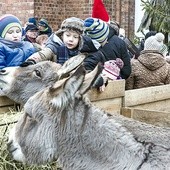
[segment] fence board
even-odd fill
[[[170,112],[163,111],[149,110],[144,109],[130,108],[126,107],[128,108],[122,108],[121,110],[121,114],[124,116],[132,118],[136,120],[141,121],[146,123],[155,125],[157,126],[170,127]]]
[[[104,92],[101,92],[97,89],[92,89],[88,94],[91,101],[97,101],[102,100],[115,98],[124,96],[125,94],[125,80],[116,80],[114,81],[110,81],[106,87]]]
[[[139,105],[147,103],[149,103],[163,100],[170,99],[170,85],[164,85],[160,86],[156,86],[145,88],[137,89],[133,90],[129,90],[125,91],[125,96],[123,102],[123,106],[126,107],[132,106]]]

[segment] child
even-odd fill
[[[30,42],[22,41],[22,28],[21,24],[19,20],[16,16],[9,14],[7,14],[0,17],[0,69],[5,68],[3,67],[18,66],[22,63],[31,55],[35,52],[35,48],[34,47]]]
[[[50,26],[49,25],[47,20],[42,18],[38,23],[39,35],[45,35],[43,34],[50,36],[52,34],[52,30]]]
[[[46,43],[46,46],[40,51],[36,53],[29,57],[29,59],[20,66],[27,66],[31,64],[34,64],[41,61],[48,60],[54,61],[60,64],[62,64],[71,57],[72,57],[78,54],[82,45],[82,41],[83,25],[84,24],[82,20],[78,18],[72,17],[63,21],[60,28],[57,32],[52,34],[48,39]]]
[[[114,21],[109,22],[111,23],[107,23],[99,19],[95,18],[88,18],[84,20],[85,24],[85,32],[88,36],[97,41],[101,44],[101,48],[96,52],[91,54],[84,60],[85,66],[87,70],[93,70],[99,61],[100,62],[104,64],[105,61],[114,60],[116,60],[116,58],[120,58],[123,62],[124,64],[123,68],[121,68],[120,72],[122,79],[126,79],[130,76],[131,70],[130,56],[129,56],[126,43],[118,36],[119,34],[119,25]]]
[[[27,41],[28,41],[32,43],[36,43],[36,39],[38,35],[38,27],[36,25],[32,24],[28,24],[25,29],[25,38],[22,40]]]

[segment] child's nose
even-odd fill
[[[13,32],[13,36],[16,37],[18,36],[17,32]]]
[[[70,37],[69,40],[72,41],[73,41],[73,37]]]

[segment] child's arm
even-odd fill
[[[52,52],[50,48],[46,48],[42,49],[42,50],[31,55],[25,62],[20,65],[21,67],[25,67],[29,65],[32,65],[42,61],[50,60],[52,61],[56,61],[56,57],[54,53]]]

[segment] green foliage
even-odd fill
[[[150,28],[158,32],[159,31],[165,33],[169,33],[170,31],[170,7],[170,0],[147,0],[146,2],[143,0],[141,0],[142,2],[143,9],[145,10],[145,15],[147,15],[147,17],[146,17],[150,24]]]
[[[134,34],[134,39],[131,41],[135,44],[133,45],[139,45],[140,41],[140,38],[135,35]]]

